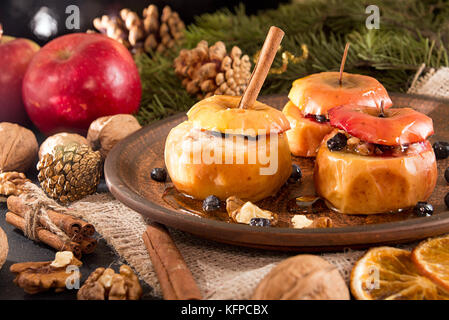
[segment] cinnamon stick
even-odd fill
[[[285,33],[279,28],[271,26],[262,48],[258,61],[255,66],[247,87],[239,104],[239,108],[246,109],[251,108],[254,104],[259,94],[263,84],[267,76],[275,57],[276,53]]]
[[[77,233],[72,236],[69,236],[70,240],[77,243],[81,243],[84,239],[84,235],[80,233]]]
[[[147,226],[147,229],[142,236],[146,247],[149,254],[160,283],[163,294],[165,300],[201,300],[202,296],[196,283],[181,254],[171,238],[166,228],[162,225],[156,223],[152,223]]]
[[[43,228],[37,228],[37,236],[38,240],[59,251],[72,251],[75,256],[80,259],[82,254],[81,250],[81,246],[77,243],[73,242],[66,242],[61,239],[55,234]],[[6,222],[21,230],[21,231],[25,233],[25,219],[22,217],[12,212],[7,212],[5,217]]]
[[[82,253],[85,254],[89,254],[94,252],[96,248],[97,244],[97,240],[93,238],[84,238],[80,243]]]
[[[95,232],[95,228],[90,224],[80,219],[75,218],[70,215],[63,214],[49,209],[47,212],[48,216],[53,223],[59,228],[65,232],[68,236],[74,239],[74,241],[78,242],[82,240],[82,236],[76,234],[81,233],[86,236],[92,236]],[[24,217],[26,212],[30,209],[25,200],[19,197],[15,196],[10,196],[7,201],[8,209],[13,212],[20,215],[20,216]],[[41,217],[39,222],[45,227],[48,228],[47,222]]]
[[[81,225],[81,233],[86,237],[90,237],[94,235],[95,233],[95,227],[91,224],[82,220],[79,220]]]
[[[348,41],[345,46],[344,52],[341,63],[340,68],[339,77],[339,81],[340,87],[342,84],[342,80],[344,68],[348,52],[348,51],[350,44]]]

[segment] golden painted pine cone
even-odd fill
[[[66,203],[78,200],[95,192],[100,180],[101,168],[101,154],[97,151],[94,152],[88,145],[74,144],[70,144],[66,146],[62,145],[56,146],[53,153],[45,154],[39,162],[36,168],[39,170],[38,179],[44,191],[52,198],[57,200],[62,203]]]
[[[128,48],[132,53],[137,54],[143,52],[163,52],[168,48],[172,47],[183,39],[184,35],[185,25],[179,16],[177,12],[171,10],[170,6],[165,6],[160,14],[156,5],[150,5],[144,9],[142,18],[135,12],[125,8],[120,11],[120,15],[116,17],[105,15],[98,17],[93,20],[93,24],[96,30],[120,42]]]
[[[248,84],[251,73],[251,62],[247,55],[243,55],[240,47],[234,46],[228,55],[224,42],[219,41],[209,47],[207,42],[203,40],[199,42],[196,48],[189,50],[183,49],[174,62],[175,73],[182,79],[182,83],[189,94],[194,95],[201,99],[214,95],[230,95],[237,96],[242,95]]]

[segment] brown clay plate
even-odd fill
[[[375,245],[407,242],[449,232],[449,212],[444,204],[444,196],[449,190],[449,186],[445,181],[443,176],[449,160],[438,160],[438,179],[437,186],[429,201],[434,206],[435,212],[431,217],[415,217],[410,209],[400,213],[380,215],[359,216],[336,214],[319,201],[312,206],[299,209],[292,201],[295,197],[315,195],[312,180],[313,160],[300,158],[293,159],[303,170],[302,182],[293,186],[286,186],[274,197],[258,203],[262,208],[279,213],[281,222],[278,227],[254,227],[246,225],[231,223],[222,215],[208,216],[201,212],[199,201],[183,200],[176,195],[168,197],[164,195],[173,193],[171,182],[159,183],[150,179],[150,170],[155,167],[164,167],[164,150],[165,140],[170,129],[186,119],[185,114],[179,114],[147,126],[120,142],[108,155],[105,165],[105,175],[108,188],[115,197],[126,205],[152,220],[198,236],[225,243],[275,250],[328,251],[338,250],[346,247],[359,248]],[[429,139],[433,142],[438,140],[449,141],[449,101],[404,94],[391,94],[395,106],[410,106],[432,117],[434,121],[435,135]],[[330,217],[335,225],[331,228],[293,229],[287,222],[294,213],[304,213],[300,211],[305,209],[309,218],[324,216]],[[283,96],[266,96],[259,100],[279,109],[286,103],[287,98]],[[185,207],[194,208],[186,212]]]

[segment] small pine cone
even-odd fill
[[[124,44],[132,53],[136,54],[142,52],[158,52],[162,53],[168,49],[174,47],[177,43],[181,42],[184,36],[185,26],[177,13],[173,11],[167,6],[164,7],[160,15],[157,6],[150,5],[143,10],[143,17],[141,18],[137,13],[125,8],[121,10],[118,17],[112,17],[105,15],[100,18],[95,18],[93,24],[96,30]]]
[[[242,56],[242,52],[239,47],[234,46],[228,55],[224,42],[220,41],[209,47],[207,41],[202,40],[198,43],[196,47],[190,50],[184,49],[180,51],[179,55],[174,62],[174,70],[178,77],[182,80],[182,84],[186,89],[188,93],[200,99],[216,94],[237,95],[242,95],[249,81],[251,73],[251,62],[247,55]]]
[[[93,151],[88,145],[74,144],[67,145],[59,145],[55,147],[54,152],[45,154],[39,162],[37,168],[39,172],[38,179],[44,191],[51,197],[63,203],[71,202],[82,198],[95,192],[100,180],[101,168],[101,156],[99,151]]]

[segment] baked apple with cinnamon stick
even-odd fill
[[[370,214],[394,212],[415,206],[417,202],[427,200],[435,188],[437,177],[436,159],[432,146],[426,139],[434,133],[432,119],[410,108],[375,109],[371,107],[348,105],[332,108],[329,112],[330,125],[337,128],[325,137],[319,149],[316,159],[314,173],[314,180],[317,193],[326,200],[330,207],[341,213],[350,214]]]
[[[212,96],[197,103],[187,113],[188,119],[171,130],[167,138],[165,148],[165,163],[172,182],[178,191],[198,199],[204,199],[213,194],[222,200],[232,196],[251,201],[256,201],[275,194],[290,176],[292,168],[290,151],[285,133],[290,127],[288,121],[282,112],[256,100],[283,35],[283,31],[275,27],[271,27],[252,77],[243,97],[225,96]]]
[[[384,104],[384,109],[388,109],[392,104],[387,92],[380,82],[371,77],[357,74],[344,73],[343,70],[349,46],[347,43],[340,68],[340,72],[324,72],[310,75],[306,77],[295,80],[289,93],[289,102],[285,105],[283,112],[289,120],[291,128],[287,133],[288,140],[292,154],[296,156],[308,157],[312,157],[316,156],[317,150],[324,137],[333,130],[329,123],[328,112],[331,108],[341,105],[362,105],[378,109],[382,100]]]

